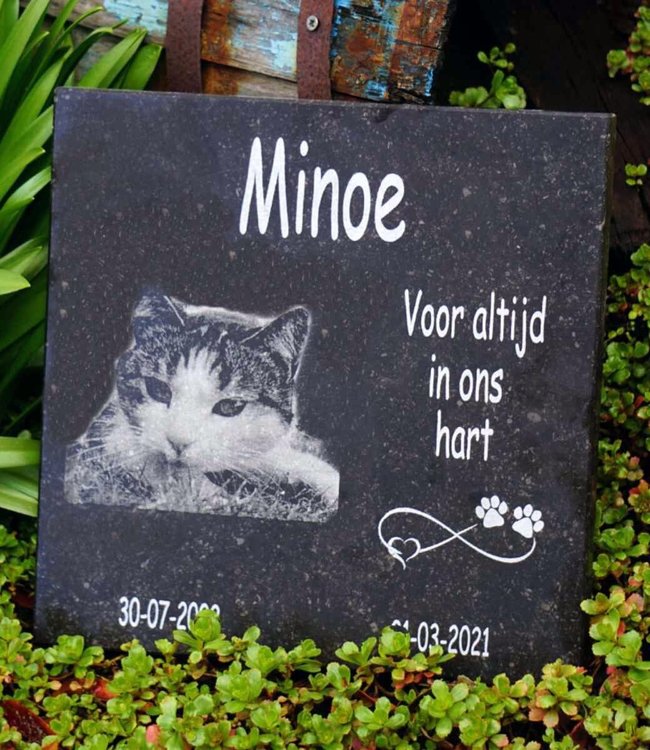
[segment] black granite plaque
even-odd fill
[[[585,633],[578,606],[587,588],[603,289],[608,166],[613,124],[609,115],[490,112],[341,103],[309,103],[65,90],[58,94],[36,627],[43,641],[73,630],[111,647],[136,636],[149,645],[207,605],[220,610],[229,633],[259,623],[268,642],[290,644],[308,635],[328,649],[391,625],[408,628],[418,649],[438,642],[459,654],[449,671],[522,673],[560,656],[580,661]]]

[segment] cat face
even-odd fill
[[[260,458],[286,436],[294,416],[294,385],[309,330],[309,313],[304,307],[293,308],[270,320],[214,308],[191,306],[163,295],[148,294],[139,302],[133,317],[134,343],[117,361],[117,390],[120,409],[126,418],[133,439],[139,443],[137,451],[163,459],[171,467],[188,466],[203,471],[218,471],[225,468],[246,470],[260,465]]]

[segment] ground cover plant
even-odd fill
[[[453,106],[493,109],[523,109],[526,105],[526,95],[513,72],[515,64],[509,59],[516,51],[516,45],[510,42],[502,49],[493,46],[488,52],[480,51],[477,55],[479,62],[487,66],[491,75],[490,86],[489,90],[485,86],[469,87],[462,91],[452,91],[449,97],[449,103]]]
[[[159,655],[148,654],[136,641],[124,645],[120,654],[108,654],[71,633],[45,649],[34,646],[31,634],[36,535],[34,522],[7,511],[0,526],[0,748],[23,750],[45,747],[88,750],[209,747],[248,748],[399,748],[553,750],[650,748],[650,561],[650,245],[642,245],[632,256],[629,269],[611,277],[609,285],[598,457],[598,484],[594,550],[594,597],[582,603],[591,636],[592,657],[588,665],[548,664],[541,674],[514,679],[502,674],[489,681],[444,678],[449,655],[436,646],[427,655],[412,653],[408,635],[388,630],[359,644],[342,643],[334,662],[324,663],[316,643],[308,640],[275,650],[265,646],[258,628],[227,636],[214,612],[202,611],[190,627],[158,642]],[[41,355],[43,334],[52,91],[57,82],[72,82],[74,69],[92,43],[110,30],[103,28],[75,47],[68,20],[74,0],[48,30],[44,23],[47,0],[33,0],[21,14],[15,1],[0,0],[0,341],[0,507],[30,515],[36,514]],[[160,49],[144,45],[142,31],[129,36],[77,83],[142,88],[154,67]],[[511,47],[480,54],[492,77],[489,89],[477,87],[454,95],[458,105],[514,108],[525,105],[525,95],[512,75]],[[634,59],[645,56],[642,5],[637,34],[629,43]],[[648,171],[634,167],[627,176],[636,190]],[[637,85],[642,75],[618,66]]]
[[[623,49],[611,50],[607,58],[609,73],[611,77],[621,74],[629,77],[632,89],[639,95],[641,103],[650,106],[650,6],[646,0],[636,11],[637,23],[629,38],[627,47]]]

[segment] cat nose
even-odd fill
[[[175,453],[177,457],[180,457],[185,450],[191,443],[191,441],[186,441],[174,440],[167,438],[167,440],[172,449]]]

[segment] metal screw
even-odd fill
[[[318,17],[314,15],[310,15],[306,20],[306,27],[308,31],[312,32],[317,29],[319,25],[319,21]]]

